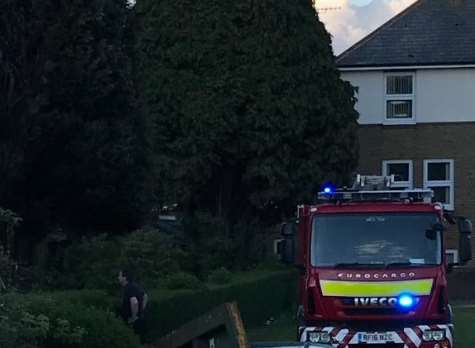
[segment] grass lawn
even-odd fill
[[[260,327],[249,329],[247,331],[248,340],[251,342],[280,341],[295,341],[297,335],[296,328],[296,324],[295,320],[290,313],[285,313],[275,319],[271,324]]]
[[[294,341],[296,338],[296,324],[291,314],[285,313],[274,320],[271,324],[256,328],[247,330],[249,342],[280,341]],[[456,348],[475,348],[475,308],[455,308]]]
[[[475,347],[475,308],[455,308],[455,326],[456,334],[455,332],[456,342],[456,348],[470,348]]]

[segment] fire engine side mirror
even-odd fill
[[[458,226],[459,234],[459,258],[461,264],[465,264],[472,259],[472,244],[471,246],[472,222],[468,219],[463,217],[459,217],[457,222]]]
[[[300,268],[304,267],[299,262],[301,259],[299,250],[299,244],[297,232],[297,223],[294,221],[285,223],[281,225],[281,234],[283,237],[280,248],[280,252],[281,260],[285,263],[294,265]]]

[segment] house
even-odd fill
[[[358,100],[356,107],[360,114],[359,125],[360,158],[359,173],[370,174],[395,175],[397,184],[400,188],[424,187],[433,189],[437,200],[456,215],[468,217],[475,222],[475,0],[419,0],[336,58],[343,79],[355,86]],[[454,232],[448,239],[450,254],[457,260],[457,236]],[[472,241],[475,252],[475,237]]]

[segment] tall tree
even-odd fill
[[[57,226],[83,231],[92,230],[125,230],[138,225],[144,206],[144,187],[147,181],[147,161],[143,119],[135,104],[132,68],[128,50],[129,31],[128,22],[130,11],[126,0],[30,0],[26,1],[6,0],[0,4],[0,94],[8,98],[2,98],[0,106],[0,173],[8,178],[0,187],[0,202],[18,212],[24,219],[24,234],[38,233],[38,237]]]
[[[224,219],[229,233],[240,219],[264,218],[271,207],[280,214],[288,215],[298,202],[309,201],[324,180],[344,182],[357,164],[356,128],[358,115],[354,108],[355,100],[352,87],[341,79],[335,65],[330,38],[309,0],[241,0],[233,1],[211,0],[138,0],[136,8],[140,24],[137,47],[139,52],[138,69],[147,111],[154,121],[155,145],[160,164],[165,197],[170,188],[181,202],[201,207]]]

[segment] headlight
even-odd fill
[[[432,337],[434,341],[443,341],[441,340],[445,339],[445,331],[441,330],[435,330],[437,331],[433,331]]]
[[[445,340],[445,331],[443,330],[428,330],[423,332],[423,337],[422,337],[424,341],[442,341],[444,338]]]
[[[319,343],[320,341],[320,332],[309,332],[308,335],[308,340],[311,342],[315,343]]]
[[[327,332],[313,331],[308,333],[308,340],[313,343],[329,343],[330,341],[330,334]]]
[[[330,334],[327,332],[322,332],[320,336],[320,342],[323,343],[329,343],[330,341]]]

